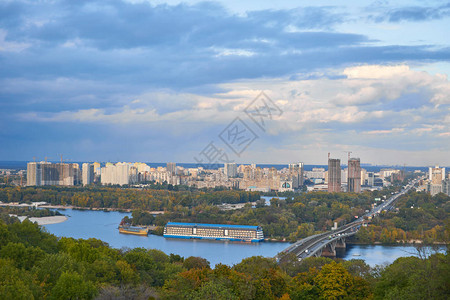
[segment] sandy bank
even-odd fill
[[[32,217],[28,219],[32,222],[37,222],[38,225],[47,225],[52,224],[61,223],[67,220],[68,218],[65,216],[50,216],[48,217],[39,217],[41,218],[33,217]]]

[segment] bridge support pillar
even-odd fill
[[[325,257],[334,257],[336,256],[336,252],[335,248],[336,246],[336,242],[333,242],[328,244],[322,249],[322,253],[321,255]]]
[[[344,248],[345,250],[346,246],[345,238],[341,238],[343,239],[339,239],[336,244],[335,247],[338,248]]]
[[[322,254],[323,257],[336,257],[336,251],[335,249],[331,250],[332,249],[326,249],[329,247],[327,247],[323,249]]]

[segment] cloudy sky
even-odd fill
[[[227,155],[229,160],[250,163],[287,163],[302,161],[308,164],[325,164],[328,151],[335,158],[345,159],[349,150],[365,164],[450,165],[450,2],[446,1],[222,1],[153,1],[145,0],[33,1],[4,1],[0,3],[0,160],[32,160],[33,156],[57,160],[60,154],[73,161],[102,161],[193,162],[214,147]],[[237,155],[221,138],[222,134],[237,117],[255,137],[251,144]],[[259,127],[244,111],[263,90],[279,113],[266,116],[264,128]]]

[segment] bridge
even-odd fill
[[[336,248],[346,248],[345,239],[357,233],[361,226],[369,221],[383,210],[391,210],[395,201],[410,190],[416,184],[418,180],[413,180],[398,193],[394,194],[388,199],[365,214],[356,220],[352,222],[330,231],[310,236],[298,241],[279,253],[276,257],[277,260],[281,259],[284,255],[291,253],[295,254],[300,261],[308,257],[331,256],[336,256]]]

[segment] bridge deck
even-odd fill
[[[401,196],[407,192],[416,184],[416,180],[412,183],[408,184],[407,188],[403,190],[399,193],[392,196],[386,201],[377,206],[360,218],[348,224],[342,226],[334,230],[310,236],[294,243],[278,254],[276,257],[278,259],[285,254],[293,253],[301,260],[308,257],[316,256],[320,256],[324,248],[331,245],[333,252],[335,246],[338,241],[345,241],[345,238],[356,234],[364,222],[364,217],[373,217],[380,213],[383,209],[387,210],[391,209],[394,202]]]

